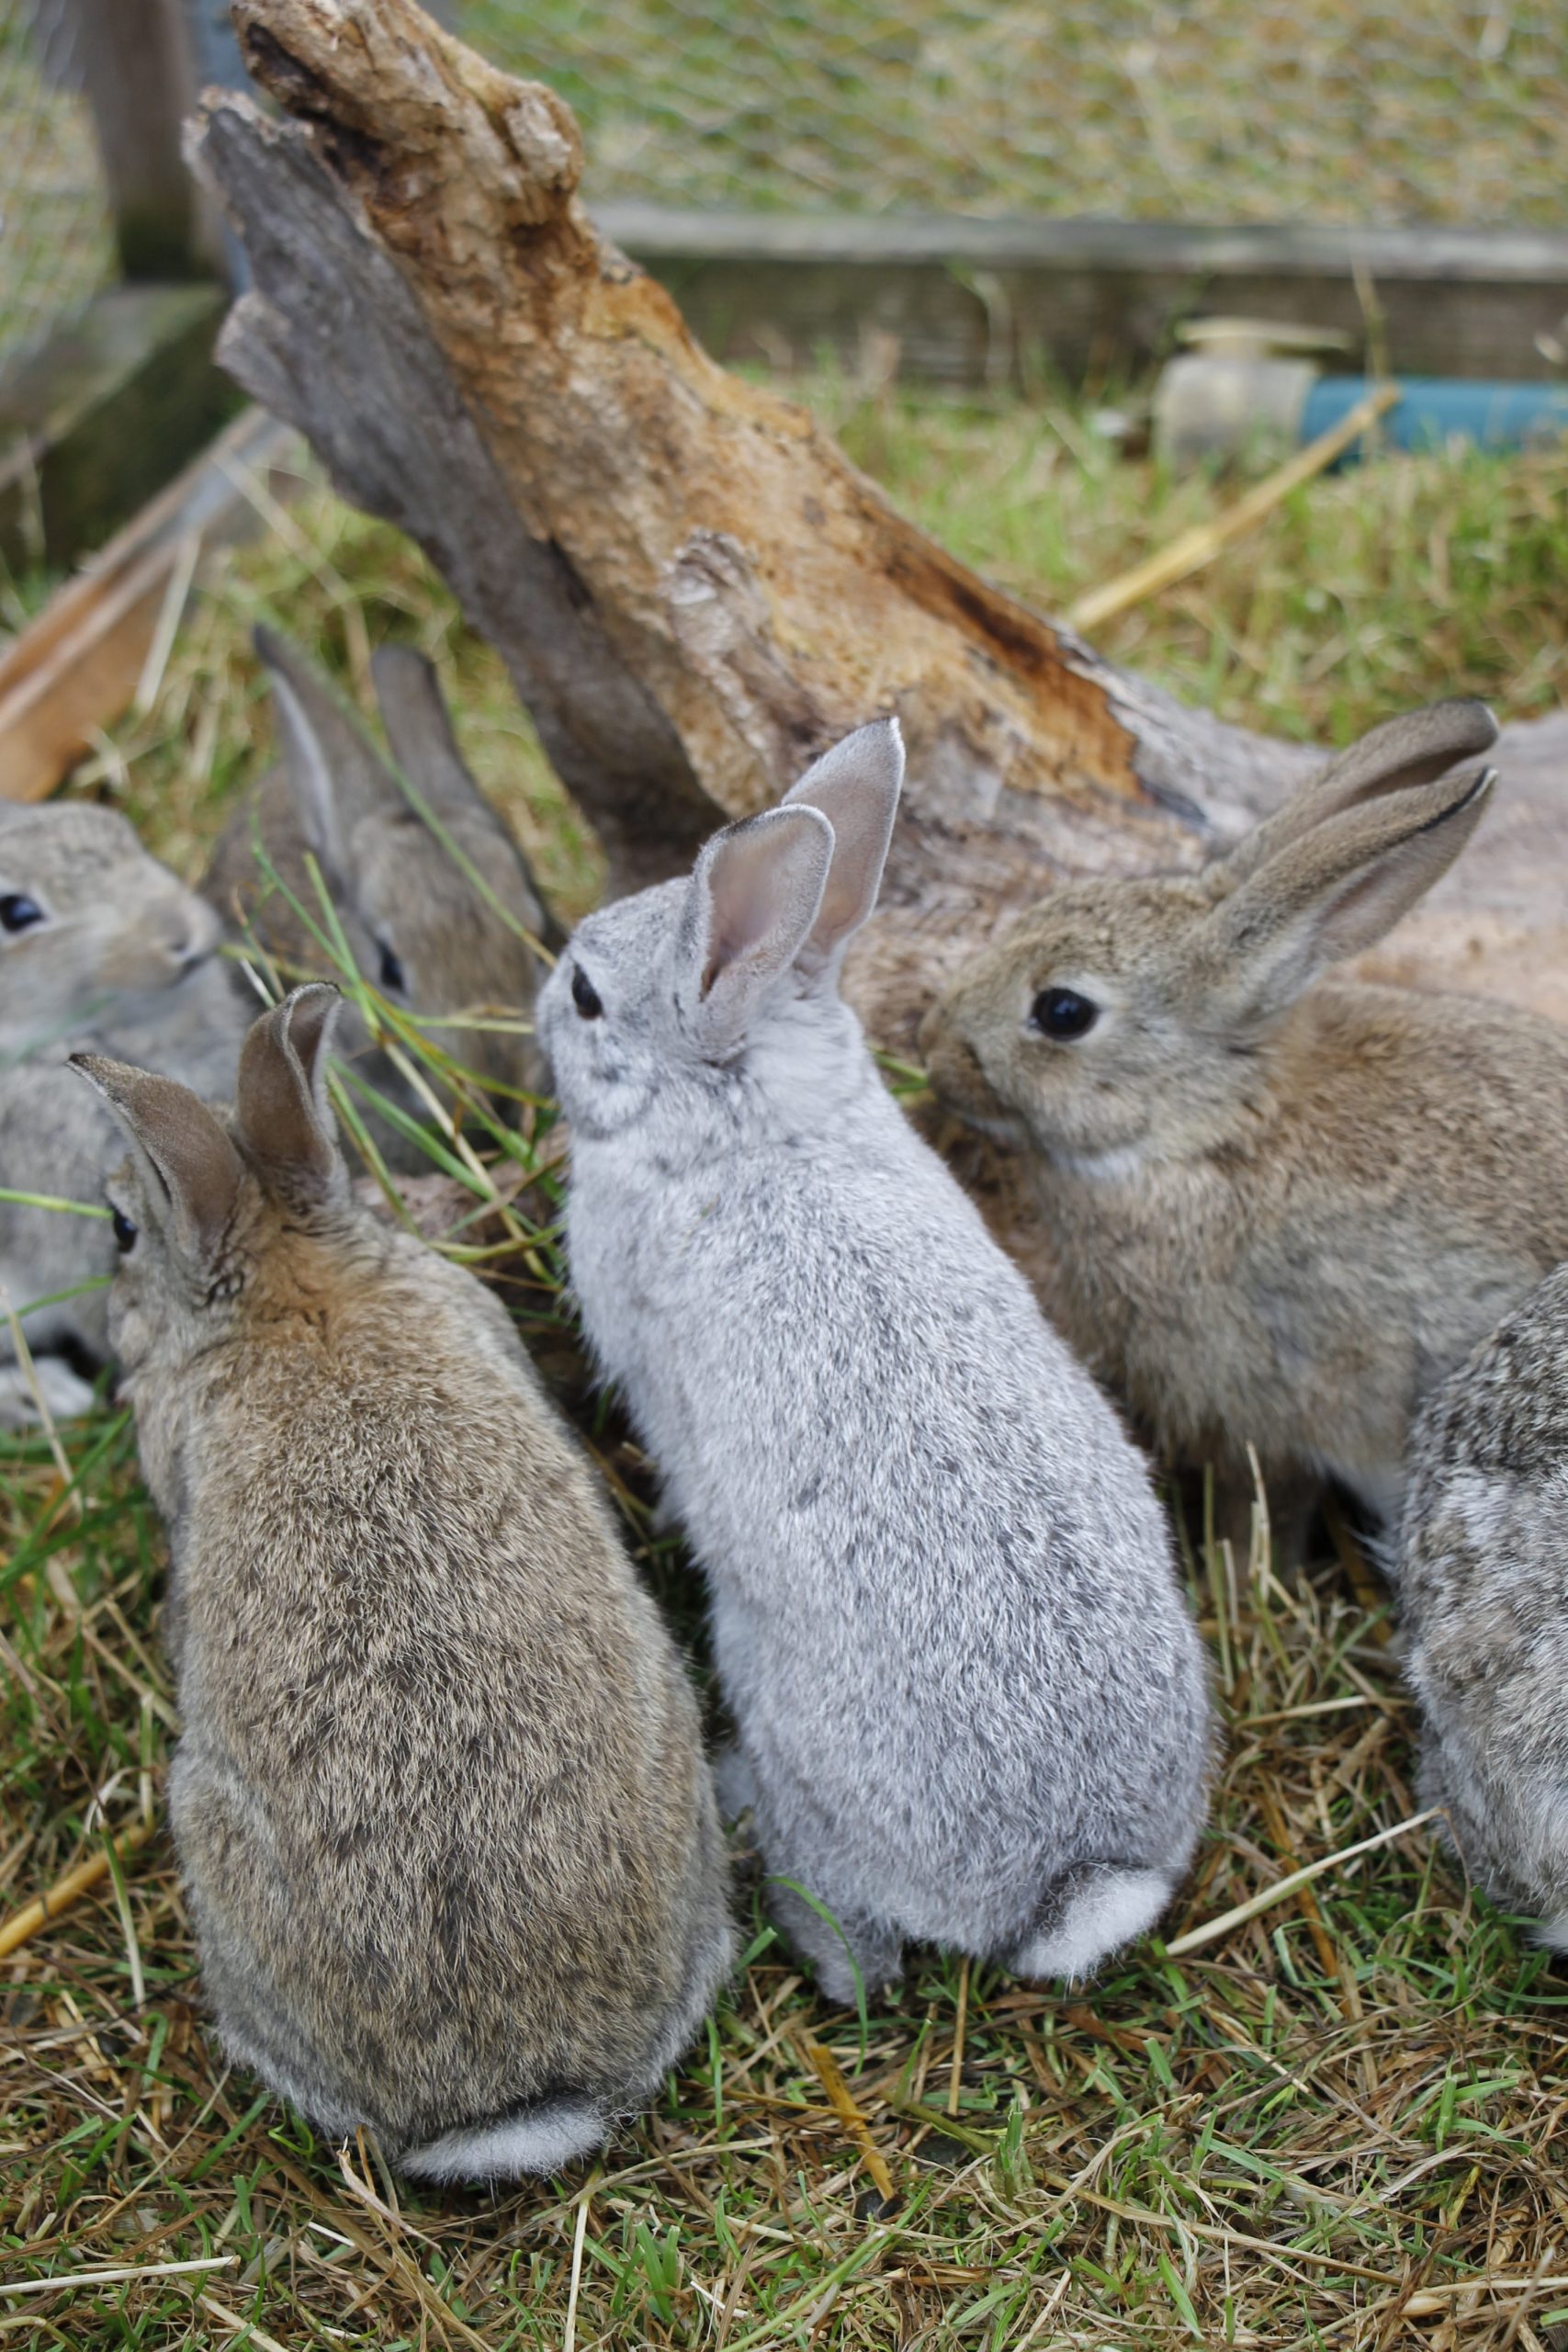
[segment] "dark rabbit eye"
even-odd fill
[[[387,993],[401,995],[406,993],[406,976],[400,960],[389,945],[382,944],[380,947],[379,974],[379,987]]]
[[[1070,1040],[1081,1037],[1093,1026],[1099,1016],[1100,1008],[1090,1000],[1075,990],[1059,987],[1043,989],[1034,1000],[1030,1017],[1032,1025],[1044,1035],[1056,1039]]]
[[[604,1010],[602,1001],[580,966],[574,965],[571,982],[571,992],[574,1004],[580,1014],[585,1019],[592,1020],[602,1016]]]
[[[112,1206],[112,1227],[118,1250],[121,1255],[128,1253],[133,1246],[138,1237],[139,1229],[123,1213],[118,1206]]]
[[[44,910],[33,899],[24,894],[13,893],[0,897],[0,928],[10,933],[19,933],[44,921]]]

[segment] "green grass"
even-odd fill
[[[750,1964],[657,2109],[590,2170],[495,2198],[400,2190],[367,2149],[340,2155],[220,2065],[205,2033],[189,1931],[164,1835],[0,1964],[0,2288],[54,2280],[42,2294],[0,2298],[0,2336],[81,2352],[124,2346],[605,2347],[976,2347],[1366,2346],[1531,2352],[1568,2318],[1568,2200],[1562,2188],[1568,1978],[1477,1898],[1420,1827],[1173,1962],[1153,1944],[1085,1995],[1064,1996],[920,1953],[899,1998],[860,2019],[818,2006],[757,1912],[755,1857],[738,1855]],[[1234,718],[1329,740],[1428,694],[1479,689],[1517,712],[1554,707],[1563,687],[1559,584],[1568,564],[1568,454],[1393,462],[1314,485],[1212,571],[1117,625],[1107,650]],[[368,644],[392,631],[423,643],[452,682],[463,741],[569,914],[592,899],[597,855],[547,771],[493,655],[468,636],[418,557],[313,485],[196,601],[149,711],[117,727],[75,787],[117,796],[187,872],[266,748],[268,722],[246,633],[263,613],[294,631],[363,698]],[[164,1556],[123,1419],[108,1412],[63,1434],[71,1486],[42,1438],[8,1447],[0,1472],[0,1916],[51,1885],[113,1829],[158,1819],[174,1709],[156,1631]],[[1203,1555],[1188,1570],[1214,1660],[1227,1741],[1213,1824],[1168,1932],[1172,1940],[1310,1860],[1412,1818],[1410,1722],[1376,1592],[1358,1563],[1326,1559],[1288,1585],[1255,1561]],[[1118,570],[1231,493],[1116,459],[1093,438],[1084,404],[917,401],[829,378],[806,389],[853,455],[960,553],[1049,606]],[[643,1469],[613,1420],[591,1408],[557,1299],[548,1179],[518,1195],[514,1246],[492,1263],[626,1505],[629,1539],[683,1630],[698,1602],[678,1547],[651,1531]],[[410,1191],[425,1228],[463,1247],[507,1241],[500,1215],[457,1231],[473,1198],[436,1180]],[[833,2052],[897,2192],[886,2211],[810,2053],[813,2038]],[[125,2282],[58,2284],[106,2267],[135,2271]]]

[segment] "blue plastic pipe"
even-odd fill
[[[1377,431],[1382,443],[1408,451],[1431,451],[1458,439],[1488,449],[1506,449],[1552,443],[1568,435],[1568,388],[1551,384],[1472,381],[1434,379],[1400,379],[1401,399],[1382,417]],[[1309,391],[1299,427],[1302,443],[1308,443],[1340,422],[1368,390],[1365,377],[1325,376]],[[1337,463],[1355,462],[1363,452],[1359,440]]]

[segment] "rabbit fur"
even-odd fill
[[[1029,1147],[1056,1271],[1049,1303],[1070,1338],[1171,1455],[1240,1468],[1250,1442],[1271,1479],[1337,1477],[1386,1522],[1398,1517],[1411,1421],[1430,1388],[1568,1251],[1568,1033],[1504,1005],[1320,977],[1382,935],[1448,867],[1483,815],[1494,776],[1451,768],[1492,743],[1495,725],[1482,704],[1453,700],[1385,723],[1322,771],[1233,851],[1197,874],[1067,882],[958,971],[921,1030],[933,1085],[967,1119]],[[1043,1023],[1076,1017],[1060,990],[1098,1012],[1073,1038],[1046,1034]]]
[[[1445,1808],[1447,1832],[1468,1870],[1501,1905],[1539,1917],[1543,1942],[1568,1951],[1568,1265],[1551,1273],[1429,1398],[1416,1426],[1410,1483],[1397,1544],[1395,1581],[1406,1645],[1405,1670],[1421,1712],[1419,1788],[1422,1804]]]
[[[246,1016],[215,956],[221,931],[213,910],[144,849],[130,821],[118,811],[81,800],[21,807],[0,802],[0,1187],[100,1205],[105,1177],[124,1151],[114,1118],[65,1068],[68,1052],[83,1046],[142,1061],[204,1091],[230,1092]],[[0,1201],[0,1285],[18,1310],[113,1272],[116,1248],[107,1221]],[[106,1298],[97,1290],[27,1316],[24,1329],[46,1404],[61,1419],[88,1408],[94,1396],[89,1373],[107,1354]],[[19,1426],[36,1417],[34,1391],[16,1356],[9,1324],[0,1320],[0,1426]]]
[[[835,2000],[897,1977],[905,1940],[924,1939],[1041,1975],[1081,1976],[1156,1918],[1186,1867],[1203,1816],[1210,1738],[1205,1669],[1145,1465],[964,1196],[889,1096],[837,982],[845,944],[874,905],[904,764],[896,724],[863,728],[811,768],[783,807],[728,827],[707,844],[692,876],[650,888],[587,917],[539,996],[540,1033],[572,1132],[568,1247],[587,1333],[604,1374],[618,1384],[706,1575],[716,1668],[739,1735],[720,1793],[752,1805],[775,1917]]]
[[[318,922],[320,904],[305,866],[307,851],[316,857],[359,972],[391,1002],[416,1015],[443,1016],[481,1006],[512,1017],[531,1012],[537,968],[528,944],[475,887],[332,690],[292,645],[262,626],[254,638],[271,685],[281,757],[241,804],[217,844],[203,887],[227,921],[247,916],[265,947],[292,972],[322,968],[323,953],[281,894],[271,894],[255,855],[255,836],[288,891]],[[514,923],[536,940],[548,936],[545,911],[523,854],[472,779],[457,748],[433,665],[411,647],[385,644],[372,658],[372,674],[395,763]],[[536,1090],[540,1065],[532,1036],[460,1026],[439,1033],[452,1057],[501,1088]],[[345,1006],[338,1050],[377,1090],[422,1120],[428,1114],[383,1052],[372,1050],[358,1012]],[[392,1168],[421,1173],[430,1165],[416,1145],[363,1103],[361,1107],[378,1147]]]
[[[171,1820],[210,1999],[225,2046],[332,2136],[367,2125],[406,2172],[443,2179],[547,2171],[601,2143],[616,2115],[645,2106],[705,2013],[732,1964],[723,1848],[694,1694],[657,1610],[634,1576],[594,1476],[549,1406],[504,1310],[472,1275],[378,1220],[352,1197],[323,1088],[334,990],[305,986],[254,1025],[243,1049],[234,1114],[219,1116],[177,1085],[94,1056],[77,1059],[135,1146],[110,1193],[136,1233],[112,1290],[110,1320],[148,1485],[168,1529],[172,1557],[167,1627],[183,1728],[169,1782]]]

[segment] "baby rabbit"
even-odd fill
[[[1397,1590],[1407,1640],[1406,1672],[1422,1711],[1421,1803],[1447,1807],[1449,1833],[1469,1870],[1500,1905],[1540,1917],[1542,1941],[1568,1951],[1568,1265],[1555,1271],[1434,1394],[1418,1419],[1398,1547]]]
[[[267,898],[253,832],[290,891],[319,925],[321,905],[306,872],[305,853],[314,853],[359,970],[389,1001],[418,1015],[443,1016],[479,1007],[529,1013],[537,973],[528,944],[485,897],[406,798],[393,775],[331,690],[292,646],[265,628],[256,628],[254,645],[270,678],[282,758],[240,806],[218,844],[203,887],[227,920],[244,909],[267,949],[292,969],[321,970],[323,954],[280,893]],[[373,673],[393,756],[438,823],[515,923],[539,940],[547,921],[525,858],[463,764],[432,665],[411,648],[387,645],[373,656]],[[437,1034],[453,1058],[502,1088],[536,1090],[540,1068],[532,1038],[489,1028],[451,1027]],[[372,1052],[357,1012],[347,1006],[339,1047],[370,1083],[418,1117],[428,1116],[383,1054]],[[393,1167],[423,1172],[431,1164],[416,1146],[362,1105],[378,1146]]]
[[[1144,1464],[948,1172],[889,1096],[837,982],[846,943],[873,910],[893,825],[904,763],[896,724],[863,727],[812,767],[781,808],[728,826],[706,845],[693,875],[615,903],[584,921],[538,1000],[542,1038],[571,1128],[569,1254],[590,1340],[605,1374],[618,1382],[708,1579],[716,1665],[739,1735],[723,1795],[752,1805],[776,1919],[836,2001],[897,1977],[906,1939],[926,1939],[1038,1975],[1081,1975],[1155,1922],[1185,1869],[1202,1819],[1210,1737],[1204,1667]]]
[[[122,814],[84,801],[20,807],[0,801],[0,1188],[95,1204],[122,1148],[112,1117],[68,1072],[64,1058],[73,1044],[135,1057],[203,1091],[230,1092],[245,1016],[215,956],[220,931],[214,911],[147,852]],[[113,1238],[103,1221],[0,1201],[0,1285],[18,1310],[113,1272]],[[93,1399],[88,1373],[107,1353],[105,1303],[101,1290],[69,1298],[27,1317],[24,1328],[46,1403],[61,1418],[85,1410]],[[36,1414],[32,1390],[15,1357],[10,1326],[0,1319],[0,1426],[20,1426]]]
[[[367,2124],[406,2173],[442,2180],[550,2171],[602,2143],[616,2115],[647,2104],[707,2010],[732,1962],[723,1850],[694,1697],[667,1632],[623,1553],[597,1484],[548,1405],[505,1312],[474,1278],[355,1202],[323,1085],[335,990],[313,984],[257,1021],[243,1046],[235,1113],[216,1116],[183,1087],[96,1056],[74,1057],[131,1136],[133,1157],[110,1185],[123,1253],[109,1315],[148,1484],[171,1537],[169,1632],[184,1729],[170,1774],[171,1819],[209,1996],[226,2048],[333,2137]]]
[[[1428,1390],[1568,1250],[1568,1033],[1500,1004],[1319,978],[1382,936],[1444,872],[1482,819],[1495,778],[1449,769],[1495,741],[1495,722],[1481,704],[1452,700],[1384,724],[1322,771],[1235,850],[1196,875],[1068,882],[962,968],[926,1020],[921,1037],[938,1091],[975,1123],[1028,1140],[1057,1274],[1051,1302],[1074,1344],[1103,1371],[1171,1453],[1241,1464],[1250,1440],[1269,1473],[1335,1476],[1385,1519],[1398,1514],[1410,1423]]]

